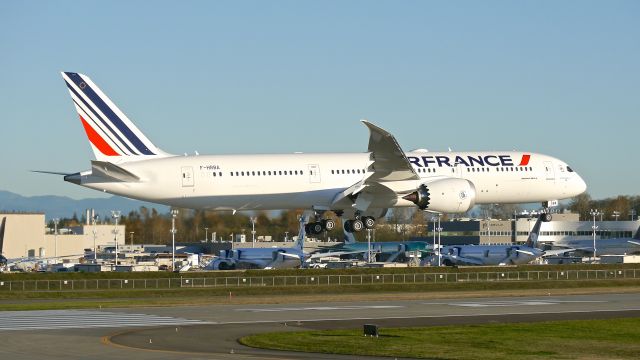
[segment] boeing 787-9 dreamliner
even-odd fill
[[[416,207],[421,210],[444,213],[464,213],[477,204],[547,202],[576,196],[587,189],[582,178],[563,161],[550,156],[528,152],[503,151],[481,152],[430,152],[423,150],[404,152],[392,134],[366,120],[361,120],[370,132],[368,150],[358,153],[310,153],[235,155],[174,155],[166,153],[152,143],[132,122],[86,75],[64,71],[63,77],[96,158],[91,164],[92,169],[72,174],[63,174],[65,181],[108,193],[180,208],[239,211],[253,210],[303,209],[313,213],[307,226],[308,233],[315,234],[334,228],[336,223],[323,215],[330,211],[347,218],[343,225],[346,232],[357,232],[370,227],[392,207]]]

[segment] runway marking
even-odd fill
[[[572,301],[550,300],[518,300],[496,301],[474,302],[446,303],[451,306],[468,307],[498,307],[521,306],[538,306],[553,305],[557,305],[565,303],[604,303],[607,301]]]
[[[76,310],[48,310],[44,311],[14,311],[0,312],[0,331],[41,330],[47,330],[81,328],[127,327],[155,326],[168,325],[180,325],[209,324],[205,321],[153,315],[139,314],[133,314],[110,312]]]
[[[348,310],[375,309],[383,309],[400,308],[404,308],[404,306],[388,305],[372,305],[370,306],[342,306],[328,307],[330,306],[322,307],[297,307],[275,308],[252,308],[236,309],[233,311],[256,312],[276,312],[299,311],[325,311]]]

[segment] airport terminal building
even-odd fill
[[[442,222],[441,244],[446,245],[475,244],[497,244],[520,243],[526,242],[528,235],[536,221],[536,217],[519,217],[515,220],[458,220]],[[564,214],[553,214],[552,222],[543,222],[541,226],[540,235],[538,239],[541,243],[552,245],[555,241],[564,240],[588,240],[593,239],[593,221],[580,221],[577,214],[568,213]],[[596,239],[625,238],[632,238],[640,227],[640,220],[632,221],[596,221]],[[433,223],[429,223],[426,237],[421,240],[433,241]]]

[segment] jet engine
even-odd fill
[[[444,213],[460,213],[465,212],[472,208],[475,203],[476,193],[475,186],[468,180],[456,178],[449,178],[434,181],[420,185],[415,191],[402,197],[402,199],[412,202],[422,210],[429,210]]]

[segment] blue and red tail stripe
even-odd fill
[[[76,86],[90,101],[98,110],[104,114],[112,125],[116,127],[119,131],[127,139],[129,143],[133,145],[139,154],[146,155],[155,155],[140,139],[120,118],[102,98],[92,89],[90,85],[83,80],[79,74],[70,72],[64,72],[67,76]],[[125,142],[121,139],[115,131],[108,126],[107,127],[112,134],[119,138],[120,141],[131,151],[135,154],[135,150],[129,148]],[[86,105],[86,103],[82,97],[78,95],[71,85],[67,81],[67,85]],[[93,112],[97,114],[97,112],[93,106],[89,106]]]

